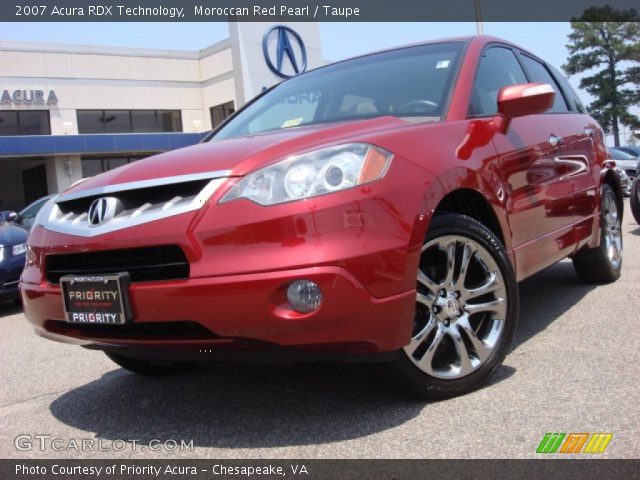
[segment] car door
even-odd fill
[[[566,256],[573,247],[571,200],[573,185],[564,177],[565,165],[555,160],[561,147],[559,128],[552,113],[514,118],[505,134],[497,133],[492,140],[499,156],[502,183],[506,192],[505,204],[512,237],[512,242],[519,280],[526,277]],[[491,45],[482,53],[471,97],[470,112],[471,117],[491,117],[497,112],[497,96],[501,87],[514,84],[525,83],[530,81],[512,48],[500,45]]]
[[[594,216],[598,214],[600,172],[595,166],[596,156],[594,139],[599,127],[592,118],[588,116],[577,98],[571,95],[572,91],[568,84],[561,87],[561,81],[566,81],[557,71],[525,53],[521,53],[521,61],[531,81],[549,83],[556,91],[556,100],[552,109],[562,139],[556,161],[563,165],[565,181],[571,183],[573,188],[571,211],[574,224],[574,233],[577,246],[588,241],[593,231]]]

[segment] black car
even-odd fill
[[[0,300],[8,298],[17,300],[19,298],[18,285],[21,273],[24,267],[27,247],[26,242],[28,234],[28,230],[12,223],[6,223],[0,226]]]

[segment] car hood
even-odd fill
[[[28,231],[18,226],[8,223],[0,226],[0,246],[11,246],[22,243],[26,242]]]
[[[256,169],[278,161],[291,155],[330,145],[358,141],[365,141],[370,134],[404,126],[408,123],[391,115],[373,119],[290,128],[256,135],[208,142],[152,156],[110,171],[86,180],[68,190],[64,193],[76,193],[86,190],[104,186],[160,178],[220,171],[228,172],[228,176],[242,176]]]

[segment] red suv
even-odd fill
[[[206,360],[352,360],[377,362],[400,385],[427,398],[443,398],[471,391],[493,373],[507,354],[518,322],[518,281],[570,256],[578,276],[586,282],[612,282],[620,276],[622,196],[617,175],[608,161],[601,128],[588,114],[564,78],[545,62],[516,46],[495,38],[480,36],[399,48],[332,64],[285,81],[253,100],[199,145],[151,157],[89,179],[54,198],[41,210],[29,239],[28,261],[20,283],[27,317],[39,335],[103,351],[119,365],[136,373],[158,375],[176,372]]]

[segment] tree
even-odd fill
[[[596,98],[589,106],[590,114],[597,119],[604,129],[612,131],[616,147],[620,144],[619,123],[633,127],[640,127],[640,119],[628,110],[640,102],[640,18],[634,9],[622,11],[607,6],[588,8],[580,17],[571,22],[572,31],[569,35],[569,43],[566,45],[570,55],[563,69],[568,76],[596,70],[592,75],[582,77],[579,86]]]

